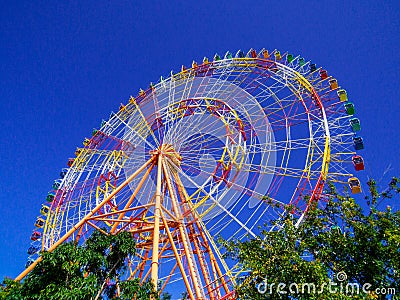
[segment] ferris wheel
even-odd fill
[[[161,79],[125,103],[86,138],[54,184],[35,224],[36,228],[31,237],[30,260],[25,271],[18,278],[23,278],[39,260],[37,251],[44,250],[51,251],[63,242],[71,240],[85,240],[95,229],[114,234],[123,231],[130,231],[137,244],[138,255],[130,259],[130,278],[138,277],[142,280],[153,279],[163,290],[177,283],[184,287],[191,299],[230,299],[234,297],[233,285],[241,270],[232,262],[225,260],[217,238],[228,240],[255,237],[260,233],[260,226],[290,213],[299,223],[310,208],[324,198],[323,186],[327,181],[349,183],[353,193],[360,192],[359,180],[350,173],[364,169],[363,158],[355,152],[364,148],[363,139],[356,134],[360,129],[360,121],[354,117],[354,105],[348,99],[347,93],[328,72],[301,57],[275,50],[270,52],[264,49],[258,52],[252,49],[247,54],[239,50],[234,56],[229,51],[222,57],[215,55],[212,61],[205,58],[202,63],[193,62],[191,68],[182,67],[180,72]],[[286,212],[287,204],[296,209]]]

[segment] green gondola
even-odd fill
[[[288,54],[287,57],[288,64],[289,63],[291,63],[294,59],[294,58],[292,54]]]
[[[60,181],[56,181],[58,180],[54,181],[53,185],[52,186],[53,189],[56,190],[60,187]]]
[[[231,59],[232,57],[231,51],[230,53],[229,51],[225,54],[224,58],[227,59]]]
[[[360,121],[358,118],[353,118],[349,120],[353,131],[355,132],[361,130],[361,126]]]
[[[346,113],[349,115],[354,115],[355,113],[355,111],[354,104],[350,102],[346,102],[345,105]]]
[[[48,202],[52,202],[54,200],[55,196],[55,194],[53,193],[49,193],[46,198],[47,203]]]

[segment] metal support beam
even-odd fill
[[[158,153],[157,172],[157,180],[155,200],[154,213],[154,218],[153,241],[152,253],[151,274],[151,279],[156,289],[157,289],[158,278],[159,252],[159,244],[160,228],[161,206],[161,196],[162,174],[162,153]]]
[[[155,157],[152,157],[144,164],[130,176],[120,185],[105,199],[75,225],[46,251],[51,252],[56,248],[65,241],[77,230],[91,217],[102,207],[119,192],[151,163],[152,163]],[[18,281],[22,280],[29,272],[33,270],[36,265],[42,260],[42,257],[40,256],[27,268],[19,275],[14,280]]]
[[[164,175],[167,185],[168,189],[171,199],[173,209],[179,221],[178,230],[179,228],[180,235],[184,249],[185,254],[188,262],[189,271],[193,282],[193,286],[195,290],[197,299],[205,299],[201,289],[200,290],[201,283],[198,272],[196,272],[195,265],[195,260],[192,252],[190,248],[190,243],[184,224],[183,225],[184,220],[179,208],[179,203],[172,185],[171,180],[169,176],[168,170],[166,165],[164,163],[163,167],[164,171]]]

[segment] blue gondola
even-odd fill
[[[35,261],[32,259],[28,259],[25,265],[25,268],[27,268]]]
[[[353,139],[353,143],[355,150],[360,150],[364,149],[364,145],[362,137],[358,136],[355,136]]]
[[[39,250],[39,248],[37,247],[31,246],[30,248],[29,246],[27,253],[30,255],[32,255],[38,252]]]
[[[243,51],[241,50],[239,50],[236,54],[236,56],[234,57],[239,58],[244,58],[245,56]]]

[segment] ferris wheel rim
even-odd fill
[[[185,188],[189,182],[196,188],[186,191],[189,205],[209,239],[213,240],[215,232],[225,232],[227,228],[233,225],[233,236],[244,237],[246,233],[255,237],[253,221],[258,222],[263,218],[261,212],[268,211],[260,205],[269,206],[268,200],[279,204],[277,210],[281,210],[285,204],[295,204],[302,195],[301,189],[310,191],[310,197],[298,216],[299,223],[313,203],[318,200],[330,172],[331,152],[336,134],[329,129],[337,121],[338,132],[343,125],[335,119],[328,119],[328,114],[336,114],[331,107],[326,108],[315,87],[315,82],[310,82],[299,68],[282,63],[274,51],[275,60],[252,56],[220,59],[193,66],[158,82],[145,91],[141,90],[138,97],[133,97],[105,122],[80,152],[63,179],[51,205],[44,230],[49,247],[45,245],[46,239],[42,238],[42,249],[51,249],[63,239],[62,233],[76,227],[76,221],[93,208],[92,190],[96,188],[95,205],[103,205],[102,217],[111,217],[118,202],[108,197],[115,192],[122,175],[126,180],[146,163],[153,164],[151,152],[170,144],[175,154],[164,159],[171,177],[179,190],[179,177],[185,181],[180,185]],[[281,200],[280,187],[285,177],[299,178],[289,202]],[[142,206],[151,205],[151,194],[154,189],[154,175],[150,170],[140,195],[144,198]],[[292,152],[306,153],[301,149],[307,149],[304,167],[293,165]],[[217,128],[205,134],[201,128],[209,122],[208,130],[219,124],[232,133],[222,134]],[[272,190],[278,197],[263,194],[260,183],[274,186]],[[296,136],[296,131],[303,123],[308,125],[308,137]],[[173,115],[172,111],[187,110],[190,105],[192,110],[184,122],[182,116]],[[267,87],[271,93],[264,93],[261,80],[276,80]],[[345,132],[347,140],[343,141],[344,154],[348,155],[349,133]],[[268,129],[261,129],[260,116],[266,116]],[[107,140],[116,150],[98,148]],[[242,153],[242,164],[239,168],[233,157]],[[267,164],[274,155],[279,158],[276,165]],[[122,188],[123,203],[127,203],[128,192]],[[250,97],[255,99],[254,104],[240,103],[237,99],[249,101]],[[275,98],[266,109],[260,102]],[[301,103],[305,109],[297,115],[290,110],[299,109]],[[273,139],[259,137],[266,135],[270,129]],[[182,141],[185,134],[189,135],[193,141]],[[163,93],[168,93],[168,98],[156,99]],[[132,185],[139,184],[139,178],[133,178]],[[185,128],[195,120],[199,125]],[[219,248],[213,244],[214,252],[218,254]],[[232,99],[224,98],[230,91]],[[283,130],[275,138],[276,130]],[[172,197],[172,189],[165,197]],[[289,104],[293,95],[295,104]],[[167,137],[165,143],[158,139]],[[174,131],[173,126],[182,126]],[[171,117],[163,119],[163,114]],[[227,266],[225,273],[231,272]],[[86,163],[81,156],[93,165]],[[224,154],[220,152],[223,144]],[[232,117],[225,113],[227,109]],[[263,132],[259,136],[257,130]],[[253,197],[256,203],[251,203]],[[205,178],[201,185],[201,178]]]

